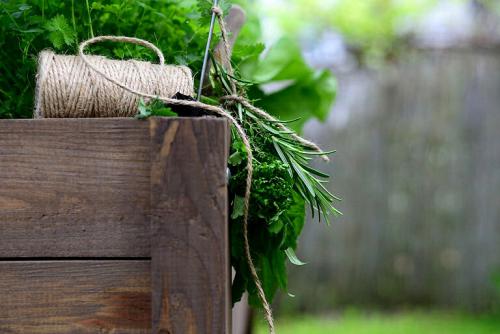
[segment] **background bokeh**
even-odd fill
[[[499,3],[495,1],[401,1],[363,0],[298,1],[260,1],[257,6],[264,12],[265,36],[272,41],[283,35],[293,36],[301,43],[303,54],[313,67],[330,69],[338,80],[336,100],[326,122],[310,121],[304,126],[304,134],[327,148],[338,149],[332,163],[322,167],[333,176],[329,189],[344,199],[338,206],[343,213],[329,228],[310,220],[299,245],[298,256],[308,264],[303,267],[291,267],[289,290],[295,298],[283,294],[276,304],[285,333],[419,333],[500,333],[500,171],[500,28]]]

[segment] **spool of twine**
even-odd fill
[[[42,51],[39,57],[39,61],[35,99],[34,118],[74,118],[97,117],[133,117],[137,112],[138,101],[140,97],[114,84],[87,66],[80,56],[58,55],[51,51]],[[173,96],[178,92],[191,97],[194,93],[194,83],[190,69],[184,66],[164,65],[163,54],[158,50],[160,64],[154,64],[145,61],[131,60],[114,60],[101,56],[87,56],[87,61],[107,75],[131,88],[157,96]]]

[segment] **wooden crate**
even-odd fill
[[[228,125],[225,120],[216,118],[152,118],[146,121],[116,118],[112,119],[76,119],[0,120],[0,333],[51,333],[116,333],[229,333],[230,317],[228,236],[227,225],[227,185],[226,168],[228,149]]]

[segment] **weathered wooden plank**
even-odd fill
[[[150,124],[152,155],[151,186],[151,215],[152,237],[151,245],[152,265],[152,333],[229,333],[230,306],[229,289],[230,274],[229,267],[227,224],[227,188],[226,171],[228,140],[228,126],[226,120],[218,119],[208,122],[204,119],[192,119],[191,123],[177,120],[167,122],[163,119],[152,119]]]
[[[50,257],[73,256],[149,256],[150,155],[148,123],[130,119],[44,119],[40,120],[0,120],[0,257],[28,257],[41,256]]]
[[[37,262],[27,261],[0,261],[0,334],[94,334],[99,333],[142,334],[151,333],[151,304],[150,261],[115,261],[107,260],[105,261],[41,261]]]

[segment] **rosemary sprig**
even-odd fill
[[[294,182],[295,189],[311,208],[311,213],[313,217],[317,214],[320,220],[323,219],[328,225],[330,215],[337,215],[342,213],[333,206],[333,202],[340,199],[327,190],[324,184],[328,182],[329,175],[325,174],[311,166],[310,163],[314,156],[335,153],[335,151],[324,152],[322,153],[315,151],[292,137],[293,131],[278,125],[280,124],[284,125],[291,121],[272,121],[252,112],[237,102],[233,107],[240,121],[253,123],[259,130],[268,134],[272,140],[276,153],[284,164],[288,167],[288,171]],[[238,78],[234,75],[229,75],[225,69],[212,56],[212,62],[214,65],[214,75],[220,83],[224,94],[231,94],[230,80],[235,81],[238,89],[243,92],[253,83]]]

